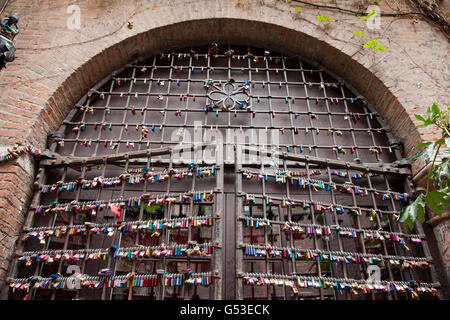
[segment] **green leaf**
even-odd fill
[[[445,139],[443,138],[436,140],[434,146],[435,147],[439,145],[443,145],[445,143]]]
[[[437,104],[437,100],[436,99],[432,106],[432,110],[433,114],[434,117],[438,117],[440,114],[440,110]]]
[[[438,105],[433,105],[433,107],[428,107],[427,110],[427,117],[428,115],[427,122],[429,124],[435,124],[438,117],[439,117],[440,113],[439,108],[436,106]],[[439,109],[436,109],[437,108]]]
[[[416,146],[414,147],[418,149],[431,145],[433,142],[430,142],[431,141],[427,142],[423,142],[419,144]]]
[[[422,194],[417,197],[415,201],[409,205],[403,208],[400,213],[400,222],[405,224],[406,225],[411,229],[413,229],[415,220],[418,218],[422,221],[424,220],[425,212],[425,206],[424,195]]]
[[[438,167],[439,167],[441,172],[449,179],[450,179],[450,159],[448,158],[444,158],[443,157],[442,162]]]
[[[378,40],[371,40],[369,41],[365,44],[363,46],[364,48],[368,48],[373,47],[378,44]]]
[[[161,210],[163,210],[161,206],[159,205],[155,205],[149,206],[146,204],[144,204],[144,208],[147,213],[151,214],[155,214],[159,212],[161,212]]]
[[[358,21],[359,22],[360,22],[366,19],[369,19],[376,16],[377,14],[375,10],[373,10],[368,14],[359,18]]]
[[[375,10],[372,10],[367,16],[367,18],[371,18],[376,16],[377,14]]]
[[[435,186],[440,186],[438,187],[442,189],[444,188],[448,188],[448,182],[450,179],[450,163],[449,165],[450,159],[448,158],[443,158],[440,164],[434,167],[432,171],[431,177],[433,181]]]
[[[433,123],[432,118],[432,116],[431,109],[428,109],[427,112],[428,118],[426,119],[421,115],[417,114],[413,115],[415,116],[417,120],[424,122],[424,124],[418,125],[416,126],[419,127],[425,127]]]
[[[429,193],[433,193],[433,197],[436,201],[440,202],[443,206],[450,206],[450,188],[448,187],[440,189],[439,189]]]
[[[386,46],[385,48],[384,45],[380,44],[381,45],[376,46],[373,50],[374,53],[378,51],[382,51],[386,50]]]
[[[298,6],[293,9],[297,12],[300,12],[301,11],[301,7]]]
[[[322,15],[318,15],[316,18],[316,19],[319,23],[324,20],[328,22],[331,21],[331,18],[328,18]]]
[[[437,214],[440,216],[442,215],[442,210],[441,206],[437,203],[437,200],[435,196],[434,192],[430,192],[425,198],[425,201],[428,206]]]
[[[426,121],[424,117],[418,114],[414,114],[414,116],[415,116],[417,120],[424,122]]]
[[[429,145],[425,150],[424,154],[425,156],[425,160],[427,164],[431,161],[432,158],[434,153],[434,149],[433,145]]]
[[[428,107],[427,109],[427,113],[428,119],[431,119],[433,115],[432,112],[431,107]]]
[[[425,202],[424,198],[425,198],[423,194],[422,194],[416,199],[415,204],[416,202],[417,217],[421,223],[423,223],[425,218]]]
[[[449,207],[450,205],[450,194],[449,189],[447,186],[446,188],[429,192],[425,199],[426,204],[430,206],[430,207],[434,212],[440,216],[442,215],[442,210],[444,206]]]
[[[436,186],[442,187],[442,182],[440,177],[440,173],[441,171],[439,166],[436,166],[432,171],[431,176],[432,182],[433,180],[433,185]]]
[[[359,35],[362,40],[365,36],[366,38],[366,34],[364,34],[364,33],[360,31],[361,32],[356,32],[351,36],[354,37]]]

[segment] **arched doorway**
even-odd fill
[[[410,195],[406,180],[411,171],[398,165],[398,146],[391,143],[389,131],[362,98],[331,74],[303,60],[263,49],[211,44],[207,47],[182,49],[136,61],[99,83],[75,107],[53,139],[53,149],[59,156],[41,162],[39,187],[33,202],[29,228],[25,229],[9,297],[22,297],[28,290],[32,299],[88,298],[95,299],[410,299],[420,294],[421,298],[434,297],[430,268],[431,260],[420,229],[408,234],[395,221],[399,211]],[[372,269],[380,281],[374,284],[366,279]],[[77,278],[68,277],[73,269],[85,275]]]

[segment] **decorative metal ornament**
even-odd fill
[[[208,98],[213,101],[216,106],[222,105],[223,109],[228,110],[245,109],[243,110],[251,111],[251,107],[249,102],[250,98],[246,90],[246,86],[240,86],[236,88],[235,84],[230,82],[226,82],[220,87],[212,83],[213,90],[208,93]]]

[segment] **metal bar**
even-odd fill
[[[356,156],[356,159],[360,159],[359,150],[359,146],[358,148],[355,135],[355,131],[357,131],[353,126],[352,120],[348,115],[348,113],[345,113],[345,117],[343,118],[346,118],[349,125],[353,143],[354,147],[354,151]],[[349,107],[348,104],[348,99],[345,98],[345,94],[344,89],[341,85],[340,87],[341,93],[342,94],[342,98],[344,105],[345,111],[347,111]],[[363,114],[363,116],[366,116],[366,114]]]
[[[75,166],[80,165],[84,163],[89,164],[101,164],[104,159],[106,158],[110,164],[127,158],[132,159],[141,158],[149,156],[155,156],[168,154],[172,152],[174,148],[172,147],[164,147],[157,149],[151,149],[139,151],[132,151],[115,155],[100,156],[85,158],[75,158],[65,157],[57,158],[54,160],[42,160],[41,166],[50,166],[54,167],[63,166]],[[198,147],[205,148],[213,145],[209,143],[205,143],[197,146],[191,145],[187,145],[183,148],[193,150],[195,147],[200,148]]]
[[[67,250],[67,249],[69,242],[69,235],[68,233],[65,237],[64,243],[63,250]],[[62,270],[63,262],[64,261],[60,261],[57,273],[60,274]],[[55,300],[56,296],[56,290],[53,289],[52,291],[51,300]],[[75,199],[75,201],[78,201],[80,194],[81,190],[80,188],[77,192]],[[86,166],[83,166],[82,173],[82,178],[84,178],[86,171]],[[74,215],[71,215],[69,224],[73,224],[74,219]]]
[[[163,144],[164,135],[166,126],[167,119],[167,115],[169,111],[169,100],[167,97],[164,110],[164,114],[162,123],[161,138],[161,144]],[[170,92],[172,81],[169,81],[167,89],[167,96]],[[171,59],[171,66],[173,66],[174,58],[173,54],[170,59]],[[170,71],[170,80],[172,77],[172,72],[173,68],[171,68]],[[154,61],[154,65],[156,65],[156,57],[155,55]],[[153,79],[153,70],[155,69],[152,69],[152,74],[151,78]],[[153,82],[153,81],[154,80],[150,81]],[[150,89],[149,92],[150,94]]]
[[[122,121],[121,126],[121,130],[119,136],[119,141],[122,142],[123,140],[123,136],[125,129],[125,124],[127,116],[128,108],[130,108],[130,95],[127,95],[127,100],[126,105],[124,109]],[[133,82],[135,81],[130,81],[130,83],[128,93],[131,93],[133,89]],[[134,79],[136,72],[136,68],[133,68],[132,74]],[[120,145],[119,145],[116,150],[116,154],[118,154],[120,150]],[[136,98],[138,97],[136,92]]]
[[[363,131],[367,132],[369,130],[376,131],[381,130],[387,132],[392,130],[388,127],[380,126],[382,127],[376,129],[344,127],[340,128],[339,127],[335,128],[343,131]],[[294,115],[296,114],[301,115],[308,115],[312,112],[304,111],[294,111],[290,110],[286,111],[282,110],[277,110],[277,114]],[[346,116],[350,113],[341,112],[321,111],[315,111],[314,114],[319,115],[333,115]],[[123,111],[124,109],[120,107],[111,107],[107,106],[103,107],[96,106],[92,106],[92,110],[104,110],[108,109],[112,111],[116,110]],[[260,98],[264,98],[276,100],[285,100],[286,97],[280,96],[259,96]],[[166,94],[156,93],[149,96],[161,96],[178,97],[180,94]],[[257,114],[271,114],[272,112],[268,110],[257,110],[252,110]],[[63,120],[63,124],[80,124],[83,122],[69,120]],[[357,113],[361,116],[376,116],[377,112],[361,113]],[[190,109],[189,112],[196,113],[205,113],[204,109]],[[173,106],[168,106],[166,111],[177,111],[180,109],[171,107]],[[249,112],[245,110],[236,110],[237,114],[248,114]],[[146,108],[147,111],[161,111],[161,108]],[[195,93],[196,97],[209,97],[208,95]],[[87,107],[83,105],[73,107],[76,109],[83,109]],[[116,126],[121,125],[119,122],[112,122],[112,124]],[[348,98],[339,98],[346,103]],[[325,130],[330,129],[323,127],[318,129]],[[249,97],[254,98],[256,97],[250,93]],[[93,124],[96,122],[86,122],[86,124]],[[141,97],[146,94],[140,93]],[[327,98],[326,101],[327,101],[332,98]],[[249,88],[249,89],[251,93],[251,88]],[[290,98],[295,98],[291,96]],[[320,102],[321,97],[319,97]]]
[[[366,253],[366,250],[364,238],[362,233],[359,233],[358,236],[360,245],[364,254]],[[355,194],[351,192],[351,196],[354,206],[359,213],[361,212],[358,205]],[[361,229],[361,220],[359,214],[357,214],[355,218],[357,225],[358,229]],[[348,169],[345,171],[347,172],[347,176],[349,180],[350,184],[353,184],[352,180],[351,175]],[[362,266],[360,264],[359,269],[360,273],[364,278],[364,271]]]
[[[286,180],[286,195],[289,199],[290,197],[289,183]],[[283,274],[287,274],[287,263],[283,263],[282,266],[282,272]],[[293,256],[290,261],[293,272],[295,273],[295,261]],[[287,164],[285,158],[283,161],[283,167],[284,171],[287,171]],[[284,296],[285,300],[288,295],[288,288],[285,288],[284,292]],[[281,244],[285,246],[285,240],[280,233]],[[279,218],[281,222],[282,221],[284,220],[283,217],[282,212],[280,212]],[[288,214],[290,214],[290,207],[287,208]],[[283,59],[283,69],[285,68],[284,61]],[[284,72],[285,76],[286,81],[287,80],[286,76],[286,72]],[[289,97],[289,93],[287,90],[288,95]],[[292,118],[291,121],[292,123]],[[280,232],[281,234],[281,229]]]
[[[149,85],[147,92],[145,107],[143,107],[141,127],[142,127],[146,124],[145,120],[147,115],[147,112],[151,109],[147,107],[149,106],[150,94],[153,82],[154,81],[150,80]],[[151,75],[151,79],[153,79],[153,75],[154,69],[152,66]],[[140,140],[143,141],[144,137],[143,133],[142,135],[141,133]],[[154,58],[153,65],[155,65],[156,57],[156,55]],[[141,151],[142,144],[140,144],[139,148]],[[146,83],[147,79],[146,77],[144,80],[144,83]],[[169,83],[169,87],[170,89],[170,85]]]
[[[389,277],[391,281],[394,281],[393,272],[392,274],[391,265],[389,261],[386,264],[386,268],[388,272]],[[377,203],[374,195],[372,194],[371,193],[371,198],[374,210],[377,211]],[[379,215],[378,214],[375,216],[378,229],[382,229],[382,227]],[[385,255],[389,254],[388,253],[385,241],[382,241],[382,245],[383,249]],[[367,175],[367,180],[370,188],[372,188],[372,184],[371,180],[370,175]],[[398,299],[397,293],[394,290],[393,295],[394,300]]]
[[[144,205],[141,204],[140,206],[139,213],[139,220],[143,220]],[[130,286],[128,296],[128,300],[132,300],[133,298],[133,289],[132,291],[133,286],[131,284]],[[140,241],[140,234],[139,231],[136,235],[135,241],[135,245],[138,246]],[[136,261],[133,261],[131,273],[134,274],[136,271]],[[144,193],[147,193],[148,183],[147,179],[144,183]],[[150,157],[148,158],[147,159],[147,168],[151,167],[150,166],[151,161]]]
[[[88,233],[87,238],[86,245],[85,247],[87,251],[90,247],[91,243],[91,233]],[[81,274],[85,274],[86,266],[86,260],[82,261]],[[103,164],[102,176],[105,176],[107,164],[107,160],[105,158],[104,166]],[[100,188],[98,190],[96,197],[96,201],[99,201],[100,199],[101,194],[102,190],[101,185]],[[75,299],[77,299],[77,301],[80,297],[80,290],[77,290],[76,292]],[[90,220],[92,220],[89,222],[93,223],[95,219],[91,214]]]
[[[336,160],[331,160],[308,156],[286,154],[280,156],[292,161],[303,162],[308,162],[311,164],[329,165],[336,168],[347,168],[360,171],[364,171],[368,168],[371,172],[381,174],[381,173],[396,175],[394,174],[406,175],[410,175],[410,170],[406,168],[402,168],[396,167],[391,164],[384,164],[379,166],[361,165],[353,163]],[[79,158],[73,158],[62,157],[54,160],[43,160],[42,166],[53,166],[53,167],[70,165],[72,166],[79,165],[85,162],[88,164],[101,164],[105,157]],[[115,161],[124,160],[127,154],[130,159],[141,158],[150,155],[152,156],[168,154],[171,152],[172,148],[168,147],[156,149],[150,149],[143,151],[133,151],[126,153],[115,155],[106,156],[106,157],[110,163]],[[271,156],[271,151],[257,150],[253,150],[243,145],[244,150],[251,153],[260,152],[265,156]],[[200,147],[200,146],[187,145],[183,148],[189,148],[192,150],[196,147]],[[208,143],[202,143],[201,147],[205,148],[213,144]]]
[[[316,127],[313,124],[311,116],[313,113],[311,110],[310,104],[309,103],[309,99],[307,99],[306,102],[308,114],[308,117],[310,125],[311,131],[313,130],[311,129]],[[311,133],[314,147],[314,151],[315,157],[318,157],[318,152],[316,148],[315,148],[317,145],[313,132],[309,132]],[[306,96],[309,96],[307,87],[305,83],[304,86],[304,88]],[[304,70],[303,72],[302,70],[302,76],[303,82],[305,82],[306,84]],[[299,60],[300,68],[303,69],[301,60]],[[322,292],[321,290],[321,295],[323,299],[323,297]],[[307,130],[305,134],[308,134]],[[308,147],[311,148],[311,146]]]
[[[110,255],[110,256],[108,260],[107,270],[111,268],[112,259],[112,255]],[[105,300],[106,298],[106,288],[103,288],[101,300]],[[121,243],[122,237],[122,233],[120,233],[118,238],[117,245],[119,248]],[[123,183],[120,193],[120,198],[123,198],[124,190],[124,185]],[[114,275],[115,277],[117,270],[117,263],[114,263],[113,277]],[[125,167],[125,171],[129,170],[128,169],[129,164],[129,160],[127,157]],[[112,300],[113,292],[114,294],[114,290],[113,287],[110,291],[109,300]],[[126,210],[123,214],[123,218],[121,219],[125,220],[126,216]],[[116,234],[114,234],[113,243],[117,242],[116,241]]]
[[[367,232],[365,233],[377,232],[381,235],[395,235],[403,237],[414,238],[424,238],[419,234],[408,234],[396,232],[391,232],[380,230],[376,230],[362,229],[347,227],[342,227],[338,225],[332,225],[327,227],[330,227],[333,230],[339,230],[350,231],[358,233],[362,233]],[[284,225],[287,222],[283,222],[275,220],[265,219],[267,220],[248,217],[241,216],[239,219],[242,220],[248,219],[256,221],[256,220],[268,222],[272,224]],[[307,226],[312,226],[320,228],[326,227],[328,225],[310,224],[301,224],[296,222],[288,221],[289,225],[306,227]],[[275,197],[271,197],[272,200],[282,201],[284,198]],[[254,195],[255,198],[262,198],[262,196]]]
[[[331,198],[333,206],[334,206],[332,211],[335,225],[339,225],[339,221],[338,219],[335,205],[337,205],[337,202],[335,193],[333,189],[330,189],[331,194]],[[342,268],[344,279],[348,279],[348,272],[346,264],[342,265]],[[344,250],[343,249],[343,245],[342,238],[338,236],[337,239],[337,243],[340,251]],[[327,164],[327,174],[329,183],[332,183],[331,171],[329,166]],[[351,296],[347,294],[346,297],[347,299],[351,299]],[[336,294],[334,294],[335,301],[336,300]],[[332,271],[332,273],[331,272],[333,278],[334,276]],[[333,270],[333,267],[331,267],[331,270]]]
[[[316,224],[315,211],[314,213],[313,207],[308,208],[310,209],[311,220],[313,224]],[[314,247],[317,251],[318,247],[318,239],[316,234],[314,232],[313,237],[313,241]],[[319,277],[323,276],[322,275],[320,261],[316,261],[317,272]],[[311,188],[308,188],[308,197],[310,201],[314,201],[312,199],[312,193]],[[310,178],[310,174],[309,165],[310,164],[306,163],[306,167],[307,177]],[[319,289],[320,295],[320,299],[324,301],[324,296],[323,289],[321,288]]]
[[[242,257],[242,250],[237,250],[237,244],[242,242],[243,237],[242,232],[242,226],[238,226],[241,224],[238,218],[242,213],[242,203],[237,195],[242,189],[242,181],[241,177],[237,177],[235,172],[235,194],[234,198],[235,214],[231,217],[226,218],[225,235],[225,243],[229,249],[225,248],[226,253],[225,270],[226,274],[225,275],[226,279],[225,284],[227,286],[225,290],[225,299],[243,299],[243,289],[242,284],[238,279],[238,275],[243,272]],[[240,169],[242,162],[242,153],[238,144],[235,151],[235,170]],[[232,241],[234,232],[235,241]],[[230,252],[232,256],[230,257]]]
[[[29,209],[28,215],[24,225],[27,227],[31,226],[34,222],[35,212],[31,209]],[[45,168],[41,168],[40,167],[37,180],[41,182],[45,182],[48,178],[47,173],[45,172],[49,170]],[[38,205],[41,200],[41,193],[35,192],[32,200],[31,205]],[[39,276],[42,269],[42,266],[38,263],[36,266],[34,273],[34,276]],[[31,288],[30,293],[30,300],[34,300],[37,291],[33,288]],[[17,263],[15,263],[12,272],[11,276],[15,278],[17,271]],[[22,241],[18,247],[18,250],[22,250],[25,245]],[[50,219],[49,226],[54,225],[54,220]],[[49,243],[47,240],[46,247]]]
[[[114,88],[115,83],[114,78],[114,73],[111,77],[110,81],[111,81],[110,89],[108,93],[106,105],[104,109],[105,111],[103,114],[102,124],[106,122],[107,112],[108,114],[107,109],[108,109],[111,102],[111,99]],[[98,152],[99,144],[96,144],[94,153],[92,154],[95,156],[97,156]],[[102,134],[102,130],[99,130],[97,137],[97,141],[99,141],[101,137]],[[96,108],[94,109],[99,109],[97,108]]]

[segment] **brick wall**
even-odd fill
[[[443,259],[444,262],[447,268],[447,274],[450,274],[450,221],[448,220],[443,223],[439,224],[434,230],[435,236],[438,243],[440,243],[443,248],[442,252],[441,252]]]
[[[315,61],[342,78],[368,100],[371,107],[382,114],[387,125],[391,126],[394,136],[405,145],[405,156],[415,154],[413,147],[423,139],[430,139],[434,133],[428,129],[416,129],[413,113],[423,113],[436,97],[443,103],[449,102],[448,79],[444,76],[449,64],[447,38],[439,29],[418,15],[382,16],[380,30],[368,30],[363,22],[356,22],[357,16],[339,10],[323,9],[287,1],[263,0],[195,0],[185,1],[65,0],[58,1],[42,0],[10,0],[4,13],[17,12],[20,16],[21,34],[16,38],[17,59],[0,73],[0,146],[7,147],[21,139],[45,150],[47,134],[57,129],[72,107],[93,85],[132,59],[133,55],[149,55],[173,48],[217,42],[252,45],[300,55],[307,59]],[[0,167],[0,281],[3,280],[31,196],[34,165],[32,157],[24,157],[17,162]],[[388,50],[374,54],[361,48],[362,42],[351,35],[356,31],[362,31],[386,45]],[[355,11],[361,10],[368,1],[316,0],[316,4],[337,6]],[[398,1],[394,7],[390,1],[380,0],[381,12],[390,14],[415,11],[402,0]],[[67,25],[68,18],[67,7],[75,3],[81,10],[81,30],[70,30]],[[319,25],[314,18],[319,14],[332,17],[333,21],[326,27]],[[448,242],[441,242],[442,252],[448,252]],[[413,170],[418,171],[424,163],[416,162]],[[127,20],[133,21],[134,29],[127,28]],[[303,8],[299,14],[293,10],[298,4]]]

